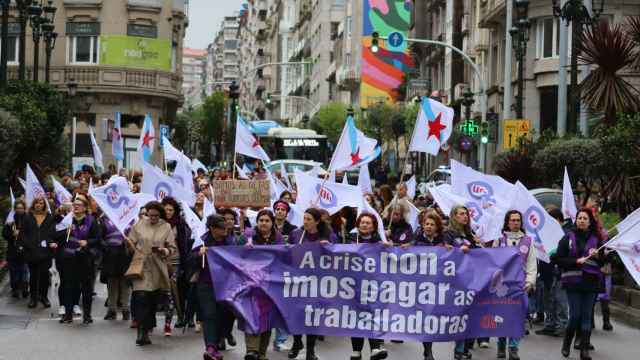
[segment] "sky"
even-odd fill
[[[189,0],[189,25],[186,36],[186,47],[200,49],[206,49],[208,45],[212,42],[216,32],[220,29],[220,24],[224,17],[232,15],[234,11],[239,10],[244,0]]]

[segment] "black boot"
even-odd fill
[[[585,333],[583,332],[581,340],[580,359],[581,360],[591,360],[591,358],[589,354],[590,338],[590,333]]]
[[[142,346],[143,344],[144,332],[144,328],[143,330],[142,326],[138,326],[137,331],[137,336],[136,343],[137,345]]]
[[[610,321],[610,313],[609,300],[602,300],[600,302],[601,304],[601,308],[603,320],[603,330],[608,331],[612,331],[613,327]]]
[[[423,344],[424,352],[423,350],[424,360],[434,360],[433,352],[432,351],[432,347],[433,343],[431,342],[423,342]]]
[[[83,308],[83,323],[85,324],[89,324],[93,323],[93,320],[91,314],[91,306],[89,305],[85,305]]]
[[[291,349],[288,353],[288,358],[291,359],[295,359],[298,355],[301,350],[305,348],[302,342],[302,335],[294,335],[294,341]]]
[[[571,345],[572,344],[575,331],[576,330],[569,327],[565,330],[565,335],[563,341],[561,352],[564,357],[568,357],[570,355]]]

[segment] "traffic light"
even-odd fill
[[[486,122],[482,122],[480,128],[480,140],[482,144],[487,144],[489,141],[489,123],[485,121]]]
[[[373,53],[377,53],[379,50],[379,33],[374,31],[371,35],[372,36],[371,45],[371,50]]]
[[[234,99],[238,99],[240,95],[239,88],[234,79],[234,81],[231,81],[231,83],[229,86],[229,98]]]
[[[271,94],[269,93],[268,92],[265,102],[268,105],[272,104],[271,103]]]

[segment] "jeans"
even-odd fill
[[[200,319],[202,323],[203,334],[203,338],[206,346],[216,346],[218,341],[217,326],[216,320],[217,316],[217,305],[214,290],[211,284],[197,282],[196,286],[199,305],[199,309]]]
[[[26,286],[27,280],[28,269],[25,263],[21,261],[17,262],[9,261],[8,265],[10,280],[10,286],[12,291],[24,290],[23,286]]]
[[[568,306],[567,293],[562,287],[561,281],[555,277],[551,285],[552,286],[544,288],[544,303],[545,317],[544,328],[556,331],[561,331],[566,328],[568,321]]]
[[[109,310],[114,312],[117,311],[119,305],[123,311],[129,311],[129,300],[131,293],[131,288],[128,281],[123,277],[111,277],[107,279],[108,302],[108,306]]]
[[[567,295],[569,306],[569,324],[568,328],[582,332],[583,334],[587,334],[591,332],[592,316],[592,309],[594,305],[596,294],[591,292],[584,292],[571,290],[567,290]]]
[[[465,352],[466,345],[466,341],[464,340],[458,340],[460,341],[455,341],[455,343],[454,352],[460,354]]]
[[[508,346],[513,349],[517,349],[519,348],[520,338],[509,338]],[[506,346],[507,341],[507,337],[502,337],[498,338],[498,344],[499,348],[502,347]]]
[[[286,341],[289,335],[286,330],[287,329],[280,328],[276,328],[275,331],[274,342],[274,346],[279,345],[283,345]]]

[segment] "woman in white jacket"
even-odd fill
[[[501,237],[493,242],[493,247],[499,247],[516,246],[520,255],[522,256],[523,260],[525,275],[525,281],[524,290],[528,293],[534,290],[536,281],[537,271],[537,261],[533,239],[526,235],[523,225],[523,218],[521,213],[516,210],[511,210],[506,213]],[[519,360],[518,353],[520,338],[509,338],[509,360]],[[497,358],[501,359],[506,358],[506,348],[507,338],[499,338]],[[525,319],[523,319],[523,328],[524,324]]]

